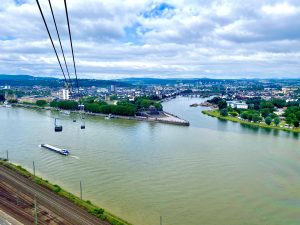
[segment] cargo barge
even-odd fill
[[[51,151],[58,153],[62,155],[66,155],[65,156],[70,154],[70,151],[66,149],[62,149],[46,144],[41,144],[41,147],[45,148]]]

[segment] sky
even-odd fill
[[[194,77],[223,78],[300,78],[300,0],[168,0],[67,0],[70,19],[77,71],[80,78],[113,79],[131,77],[188,78]],[[0,74],[25,74],[37,76],[63,77],[37,6],[35,0],[1,0],[0,7]],[[63,0],[51,0],[72,77],[74,76]],[[59,54],[60,50],[47,0],[39,0],[43,10]]]

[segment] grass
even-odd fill
[[[19,165],[17,165],[10,163],[6,161],[0,160],[0,165],[2,165],[9,169],[10,169],[27,178],[39,185],[47,188],[60,196],[65,198],[79,206],[85,209],[91,214],[97,217],[102,220],[106,221],[113,225],[133,225],[129,223],[99,207],[95,205],[88,200],[82,200],[78,197],[71,193],[65,190],[59,186],[55,184],[51,184],[50,182],[32,174],[28,171]]]
[[[269,125],[268,125],[264,123],[255,123],[240,119],[236,117],[228,116],[221,116],[218,110],[203,110],[202,113],[209,116],[214,117],[221,119],[239,123],[255,127],[259,127],[263,128],[280,130],[285,131],[297,133],[300,133],[300,128],[287,128],[274,125],[273,124]],[[282,125],[281,123],[280,125]]]

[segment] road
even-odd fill
[[[83,209],[66,199],[43,187],[36,184],[30,180],[5,167],[0,164],[0,209],[13,216],[16,215],[16,219],[25,224],[34,224],[33,215],[33,199],[35,195],[38,205],[39,219],[41,218],[40,224],[80,225],[109,225],[109,223],[102,221],[90,214],[84,209]]]

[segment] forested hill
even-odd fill
[[[13,86],[33,86],[37,85],[42,86],[56,87],[60,87],[64,85],[64,81],[65,80],[56,78],[48,77],[36,77],[28,75],[6,75],[0,74],[0,86],[8,85]],[[88,87],[92,86],[101,87],[106,87],[110,85],[115,85],[119,87],[127,87],[132,85],[128,82],[126,82],[111,80],[105,80],[85,79],[79,79],[79,86],[82,87]],[[73,78],[72,82],[75,83],[75,81]]]

